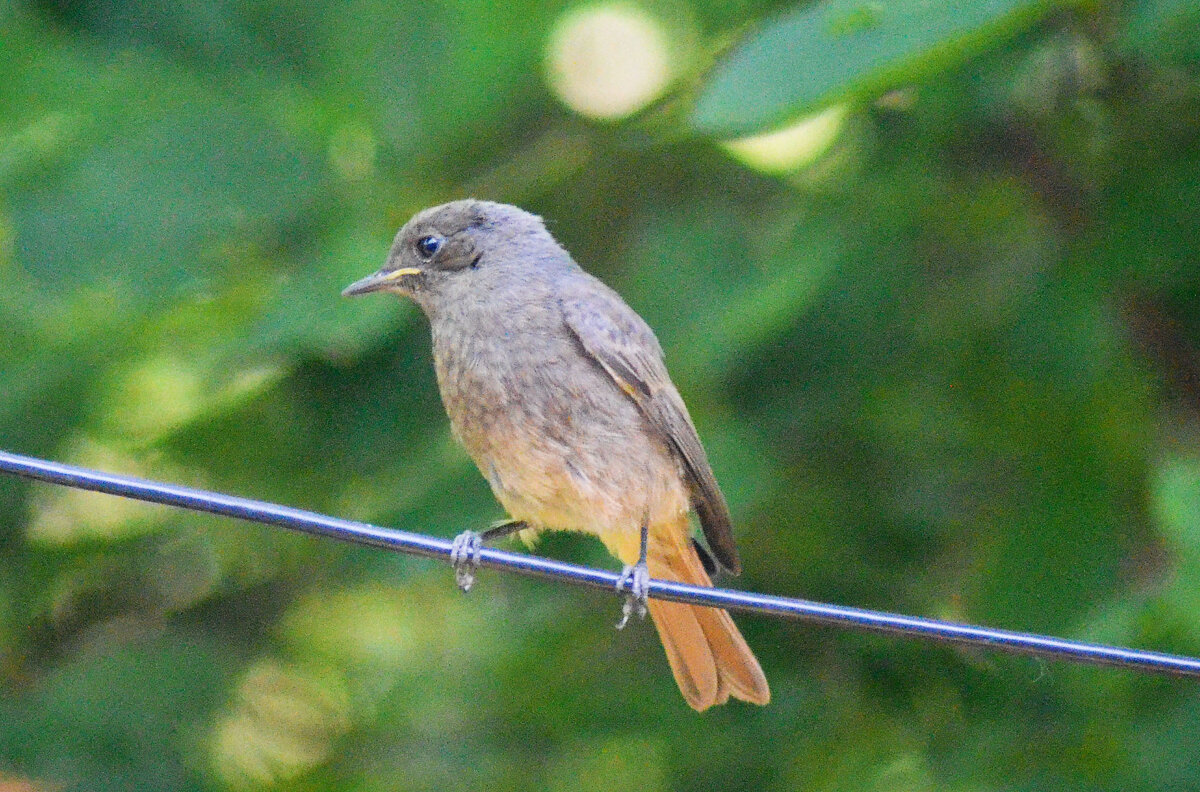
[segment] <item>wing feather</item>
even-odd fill
[[[635,402],[652,427],[661,433],[683,467],[692,498],[692,502],[713,555],[721,567],[734,574],[740,573],[740,563],[733,538],[730,514],[689,414],[666,369],[661,348],[651,329],[616,293],[594,278],[584,275],[588,282],[578,282],[566,288],[559,299],[565,323],[584,349],[612,378],[617,386]]]

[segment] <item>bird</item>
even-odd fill
[[[710,572],[741,573],[730,513],[687,408],[669,376],[661,346],[648,324],[612,289],[583,269],[548,231],[542,218],[509,204],[465,198],[418,212],[397,232],[383,267],[343,289],[345,297],[385,291],[413,300],[428,319],[438,386],[453,434],[475,463],[510,518],[482,534],[466,531],[455,540],[453,555],[461,587],[469,588],[480,543],[519,529],[525,538],[550,529],[595,535],[625,567],[621,580],[629,593],[620,627],[633,609],[651,614],[679,689],[688,705],[700,712],[733,698],[760,705],[770,703],[769,685],[758,661],[726,610],[646,598],[649,577],[711,587]],[[689,514],[695,511],[709,549],[693,539]]]

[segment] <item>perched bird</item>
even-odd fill
[[[412,298],[429,318],[438,385],[453,430],[513,520],[483,535],[487,539],[515,529],[577,531],[595,535],[626,567],[625,580],[657,627],[676,681],[688,704],[700,711],[733,697],[758,704],[767,704],[771,693],[761,668],[727,611],[645,598],[649,576],[709,587],[715,566],[737,575],[740,569],[728,508],[684,403],[670,379],[655,334],[617,293],[580,268],[538,217],[511,205],[462,199],[419,212],[397,233],[384,267],[344,289],[346,296],[386,291]],[[472,555],[477,554],[481,535],[467,532],[454,543],[461,584],[469,586]],[[688,513],[697,512],[712,557],[691,539]]]

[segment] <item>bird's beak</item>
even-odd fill
[[[345,288],[341,294],[346,297],[362,295],[386,289],[401,280],[404,276],[417,275],[421,273],[420,268],[406,267],[388,271],[381,270],[356,281]]]

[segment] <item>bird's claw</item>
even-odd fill
[[[623,629],[635,611],[639,618],[644,618],[647,612],[647,605],[650,579],[648,569],[644,560],[635,565],[626,565],[616,585],[617,592],[627,592],[625,601],[622,607],[622,616],[616,625],[616,629]]]
[[[464,592],[468,592],[475,582],[475,574],[479,567],[480,561],[480,551],[482,547],[482,538],[480,533],[473,531],[467,530],[457,536],[453,541],[450,555],[451,563],[455,573],[456,584]]]

